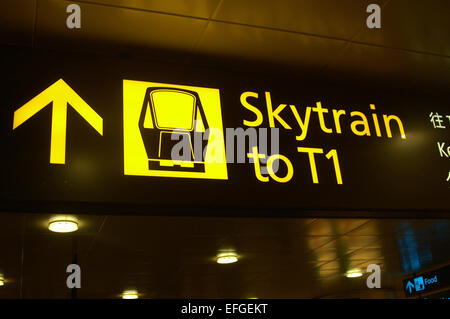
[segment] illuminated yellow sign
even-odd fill
[[[224,135],[219,89],[143,81],[123,80],[124,175],[228,180]],[[67,109],[69,103],[99,134],[103,135],[103,120],[67,83],[60,79],[20,108],[14,112],[13,129],[15,129],[48,105],[52,104],[50,164],[65,164]],[[340,117],[347,114],[346,110],[324,108],[319,100],[314,107],[306,106],[303,116],[296,105],[289,104],[292,115],[284,121],[281,111],[287,108],[287,104],[280,104],[274,109],[270,92],[265,92],[265,98],[269,128],[281,127],[287,130],[297,130],[296,141],[304,141],[307,137],[313,112],[317,114],[317,123],[325,134],[343,134]],[[257,181],[268,182],[272,179],[280,183],[288,183],[293,179],[295,165],[287,156],[278,153],[266,154],[268,148],[261,148],[267,141],[259,140],[258,147],[253,145],[247,156],[253,164]],[[332,160],[337,184],[342,186],[343,180],[337,147],[326,152],[323,147],[314,147],[298,145],[297,152],[308,156],[312,183],[319,184],[318,168],[315,158],[325,156],[327,160]],[[369,104],[376,136],[383,137],[383,130],[387,138],[393,138],[392,128],[397,124],[399,137],[404,140],[406,136],[402,121],[398,116],[383,114],[384,130],[375,111],[375,104]],[[253,120],[243,119],[243,124],[251,128],[263,125],[264,119],[264,111],[250,103],[258,102],[259,94],[255,92],[242,92],[240,99],[241,105],[257,117]],[[359,136],[372,136],[368,118],[363,112],[353,111],[349,112],[351,124],[347,131]],[[247,131],[236,129],[227,135],[227,149],[234,151],[234,138],[238,132],[245,142]],[[285,168],[281,172],[277,171],[280,164]],[[295,121],[299,128],[293,125]]]
[[[103,134],[103,119],[75,92],[64,80],[60,79],[35,97],[20,108],[14,112],[13,126],[13,130],[18,127],[34,115],[51,103],[52,103],[51,141],[50,152],[50,163],[55,164],[65,164],[67,117],[67,105],[69,104],[102,136]]]
[[[227,179],[227,172],[219,89],[150,82],[124,80],[123,84],[124,130],[124,175],[172,177],[210,179]],[[184,154],[178,158],[177,147],[184,141],[188,146],[188,154]]]

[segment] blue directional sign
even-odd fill
[[[410,282],[412,281],[408,281],[406,286],[406,290],[410,293],[408,294],[412,294],[413,290],[415,289],[415,285]]]
[[[429,292],[443,289],[450,286],[450,264],[439,269],[420,274],[416,276],[408,278],[403,280],[403,285],[406,297],[411,297],[426,294]]]
[[[419,291],[423,291],[425,288],[424,280],[423,276],[421,276],[414,278],[415,291],[416,289],[417,293]]]

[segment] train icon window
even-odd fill
[[[188,92],[183,92],[171,90],[158,90],[150,93],[151,103],[155,117],[156,126],[160,129],[180,129],[192,130],[193,127],[196,103],[196,97],[192,94]]]
[[[198,93],[193,91],[181,89],[175,89],[160,87],[147,88],[139,120],[139,127],[146,151],[149,162],[149,170],[156,170],[187,171],[201,172],[205,172],[205,166],[202,158],[204,137],[195,140],[195,134],[205,134],[209,126]],[[172,150],[174,145],[180,142],[181,138],[188,139],[190,151],[189,154],[183,154],[183,160],[175,159],[172,158]],[[202,141],[202,145],[196,145],[200,150],[194,150],[193,145],[193,140]]]

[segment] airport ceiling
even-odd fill
[[[402,296],[401,277],[421,269],[448,261],[450,228],[448,220],[291,219],[208,218],[100,216],[92,215],[80,216],[80,231],[73,235],[54,234],[47,230],[48,215],[30,215],[0,213],[0,272],[5,275],[6,285],[0,289],[0,297],[54,298],[71,295],[65,285],[65,267],[72,262],[73,252],[77,252],[84,276],[79,297],[94,298],[117,298],[125,288],[136,288],[147,298],[175,297],[297,298],[302,297],[387,297]],[[366,28],[366,6],[375,1],[331,0],[310,1],[296,0],[94,0],[84,1],[44,0],[2,0],[0,14],[0,42],[6,44],[76,50],[125,52],[138,56],[187,63],[223,63],[243,61],[292,71],[307,69],[320,74],[351,73],[369,77],[395,78],[447,87],[450,83],[450,5],[448,0],[419,1],[399,0],[380,0],[376,2],[382,7],[382,29]],[[351,281],[342,275],[351,267],[365,268],[370,262],[380,264],[383,272],[382,290],[370,291],[365,287],[365,279]],[[66,6],[71,3],[79,3],[82,10],[82,26],[80,30],[66,29]],[[238,264],[218,266],[213,258],[222,249],[236,249],[242,257]]]
[[[450,3],[446,0],[421,1],[399,0],[380,0],[375,2],[381,6],[381,29],[369,29],[366,25],[366,8],[373,0],[322,0],[318,1],[302,0],[122,0],[85,0],[81,1],[49,0],[3,0],[2,4],[0,41],[6,43],[48,48],[63,48],[127,52],[137,55],[186,63],[204,63],[212,58],[214,65],[230,61],[241,61],[288,70],[293,73],[306,69],[317,74],[329,74],[333,72],[385,79],[391,78],[447,87],[450,82]],[[65,23],[67,17],[66,8],[69,3],[79,3],[82,13],[81,29],[67,29]]]
[[[1,213],[0,218],[0,274],[5,275],[6,285],[0,288],[0,298],[71,298],[71,292],[66,286],[66,266],[72,263],[76,251],[81,269],[81,287],[77,294],[79,298],[120,298],[122,291],[136,288],[142,298],[350,298],[403,298],[402,278],[416,272],[448,262],[448,249],[450,242],[450,221],[444,220],[291,219],[128,216],[111,216],[89,215],[78,216],[80,228],[78,232],[70,234],[51,233],[47,228],[51,216],[44,214],[13,214]],[[381,268],[381,289],[367,289],[365,268],[370,264],[378,264]],[[218,265],[215,259],[219,252],[233,250],[240,256],[236,264]],[[351,279],[344,277],[346,271],[358,267],[365,273],[363,277]]]

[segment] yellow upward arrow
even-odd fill
[[[67,106],[68,102],[100,135],[103,135],[103,119],[62,79],[59,80],[46,89],[20,108],[14,112],[13,126],[13,130],[19,126],[52,102],[53,106],[52,111],[51,138],[50,157],[50,163],[55,164],[65,164],[65,160],[67,111]]]

